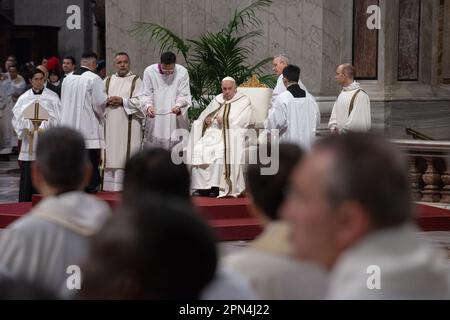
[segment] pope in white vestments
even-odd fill
[[[209,190],[213,188],[219,188],[218,197],[230,196],[237,197],[245,190],[245,184],[243,170],[245,160],[244,151],[246,144],[248,129],[254,122],[251,102],[247,96],[237,91],[237,85],[233,78],[227,77],[222,82],[222,93],[216,97],[193,124],[188,149],[188,160],[192,167],[192,190]]]
[[[332,111],[328,126],[331,132],[342,134],[351,131],[363,132],[371,130],[371,112],[370,99],[366,92],[361,88],[360,84],[353,79],[353,66],[346,64],[338,67],[336,73],[336,80],[343,88],[334,105]]]
[[[311,95],[308,96],[304,90],[297,84],[300,73],[300,69],[292,65],[288,65],[283,72],[284,85],[288,90],[280,94],[275,101],[264,124],[267,131],[278,130],[279,138],[279,142],[290,143],[294,143],[307,150],[309,150],[315,139],[317,127],[320,125],[320,111],[316,102]]]
[[[103,188],[104,191],[121,191],[124,171],[125,163],[133,154],[140,150],[142,141],[142,122],[145,117],[145,114],[142,109],[139,97],[142,87],[142,80],[130,70],[129,57],[124,53],[116,54],[115,61],[116,73],[105,80],[106,92],[108,96],[108,104],[105,113],[106,122],[105,125],[105,141],[106,143]]]
[[[189,125],[188,114],[188,110],[191,105],[191,99],[188,70],[181,65],[175,64],[176,58],[174,54],[170,52],[166,52],[161,57],[161,63],[151,65],[145,69],[143,79],[143,93],[141,97],[146,112],[148,116],[146,126],[145,138],[148,145],[167,149],[171,149],[180,141],[178,137],[175,137],[174,131],[178,129],[188,129]]]

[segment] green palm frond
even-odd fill
[[[257,0],[242,9],[236,9],[233,16],[227,26],[219,32],[206,32],[198,38],[183,40],[170,30],[160,25],[154,23],[140,22],[133,23],[129,31],[132,35],[147,39],[147,43],[155,42],[159,44],[161,52],[171,50],[176,51],[184,56],[189,74],[191,93],[193,99],[198,108],[191,108],[189,114],[190,120],[195,120],[201,112],[217,94],[221,93],[221,80],[227,76],[233,77],[239,85],[246,81],[253,75],[258,76],[260,81],[273,89],[276,83],[276,77],[272,75],[264,75],[264,66],[273,59],[267,58],[253,65],[248,64],[249,57],[253,56],[255,44],[251,41],[262,36],[262,32],[249,29],[261,26],[262,23],[256,12],[272,5],[272,0]]]
[[[236,32],[249,27],[258,27],[262,24],[261,20],[257,17],[256,12],[262,9],[271,5],[272,0],[259,0],[252,3],[246,7],[240,10],[236,9],[234,15],[232,19],[229,23],[226,29],[223,30],[223,32],[231,34],[231,33]]]
[[[275,75],[264,75],[260,77],[259,76],[259,81],[264,84],[268,87],[273,89],[276,86],[277,82],[277,76]]]
[[[181,53],[186,60],[188,58],[189,46],[183,40],[170,30],[160,25],[154,23],[144,22],[134,22],[128,31],[131,35],[136,36],[143,38],[147,38],[147,45],[153,41],[158,42],[160,46],[160,52],[171,50],[175,49],[178,53]]]

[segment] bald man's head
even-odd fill
[[[348,63],[341,65],[337,67],[336,71],[336,75],[335,77],[337,82],[342,86],[347,86],[351,84],[354,80],[354,69],[353,65],[352,65]]]

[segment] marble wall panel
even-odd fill
[[[369,29],[367,26],[367,21],[370,16],[367,12],[367,8],[372,5],[379,5],[379,0],[354,0],[353,50],[353,63],[355,67],[355,78],[360,79],[377,79],[378,73],[378,29]]]
[[[420,11],[421,0],[400,0],[399,5],[399,34],[398,39],[399,43],[398,64],[398,81],[414,81],[418,80],[419,74],[419,52],[420,30]]]

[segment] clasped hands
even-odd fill
[[[115,96],[111,96],[113,97],[109,97],[107,103],[108,101],[108,106],[114,107],[118,107],[123,105],[123,99],[121,97]]]
[[[214,119],[210,116],[206,117],[204,121],[206,126],[209,127],[211,126]],[[215,118],[215,119],[217,122],[219,126],[221,126],[223,122],[223,118],[222,116],[218,116],[216,117]]]

